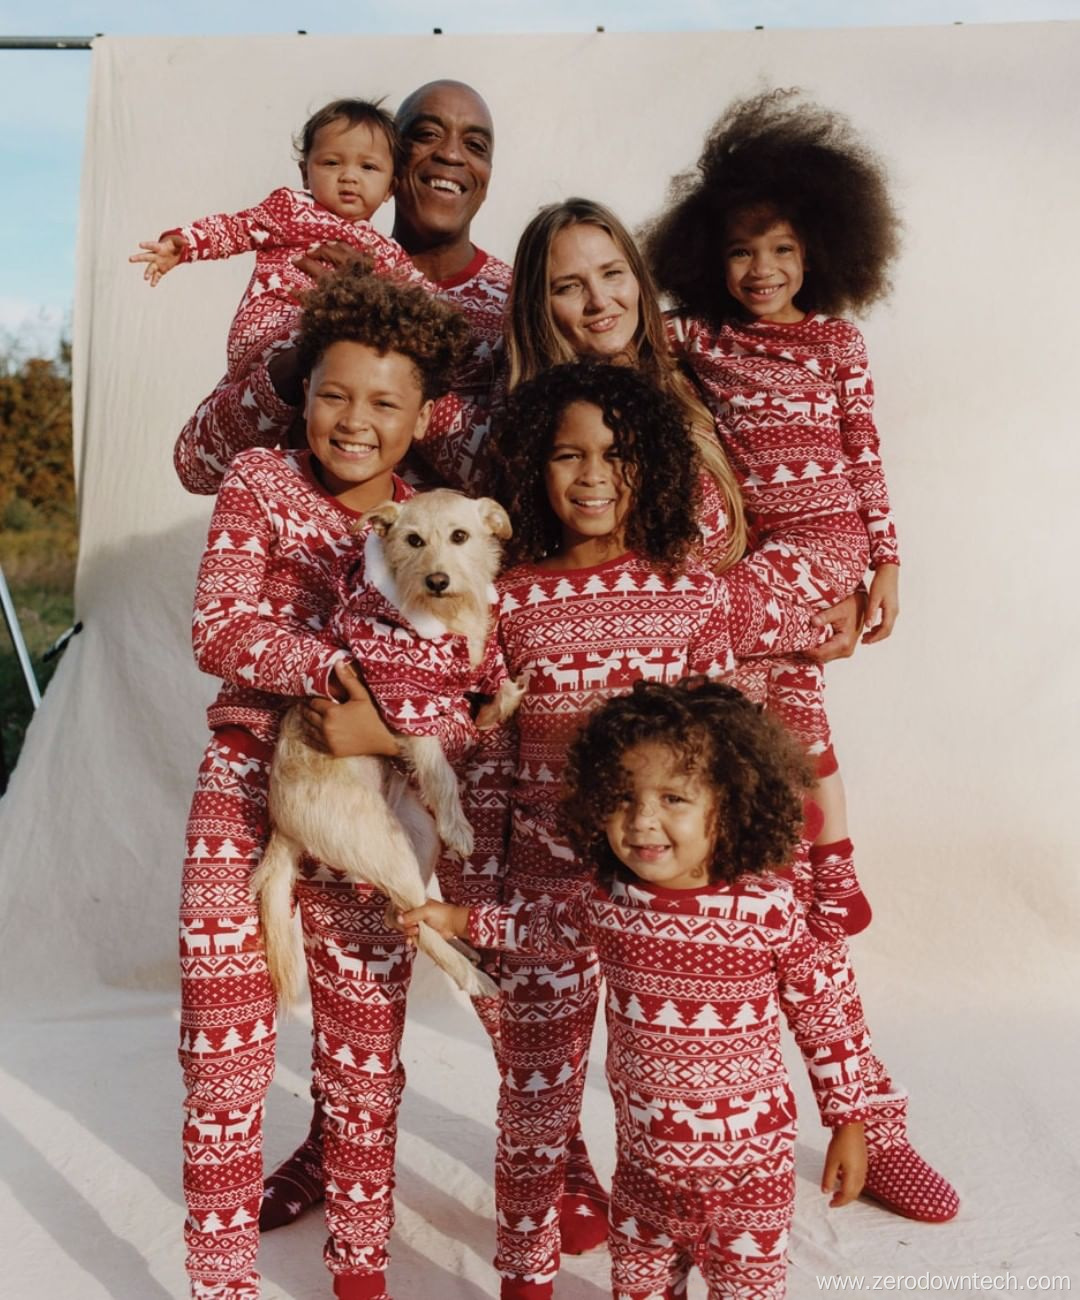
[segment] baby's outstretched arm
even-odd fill
[[[866,630],[862,638],[863,644],[870,644],[884,640],[891,634],[899,613],[898,585],[899,581],[899,565],[891,563],[883,563],[877,568],[871,583],[866,614]]]
[[[827,1149],[821,1185],[822,1193],[833,1193],[829,1203],[834,1208],[848,1204],[859,1196],[865,1181],[867,1166],[867,1155],[863,1123],[847,1123],[837,1127]]]
[[[419,907],[397,915],[398,924],[409,941],[415,942],[422,921],[446,939],[467,939],[470,910],[467,906],[453,905],[434,900],[429,900]]]
[[[154,288],[161,278],[181,262],[187,243],[180,234],[172,233],[157,241],[140,241],[139,248],[145,251],[129,256],[129,263],[146,263],[144,278]]]

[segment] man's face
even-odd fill
[[[397,209],[409,226],[419,234],[445,239],[468,235],[471,220],[485,199],[491,171],[494,139],[491,117],[482,99],[469,88],[452,82],[437,82],[424,89],[417,99],[408,98],[398,116],[405,156],[396,196]]]

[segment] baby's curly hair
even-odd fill
[[[864,311],[890,292],[889,269],[900,248],[900,221],[889,193],[885,167],[842,115],[801,99],[798,89],[778,89],[731,104],[710,131],[696,169],[672,180],[669,208],[644,231],[645,252],[657,281],[686,311],[717,324],[742,311],[727,289],[723,244],[735,218],[745,217],[756,223],[758,234],[780,219],[789,222],[805,246],[806,277],[794,305],[832,315]]]
[[[684,772],[696,774],[715,796],[715,854],[708,870],[711,883],[730,882],[744,873],[757,874],[787,862],[801,835],[804,793],[812,781],[811,767],[798,743],[775,721],[733,687],[703,678],[688,678],[672,685],[637,681],[631,692],[608,699],[590,714],[570,749],[564,777],[563,815],[569,836],[583,857],[597,864],[598,878],[609,881],[617,874],[633,879],[612,852],[603,826],[627,792],[626,753],[644,743],[665,745]]]
[[[534,562],[559,551],[563,540],[562,528],[549,503],[544,473],[556,431],[566,408],[579,401],[599,408],[614,440],[632,496],[625,524],[625,546],[666,571],[676,570],[700,536],[697,524],[700,466],[684,413],[674,398],[663,393],[632,367],[585,360],[554,366],[513,389],[491,442],[489,472],[492,494],[505,506],[514,522],[514,534],[505,547],[507,563]]]
[[[463,316],[453,308],[431,297],[423,288],[370,273],[370,262],[360,257],[346,267],[323,280],[305,296],[297,345],[297,360],[302,374],[309,375],[323,353],[336,342],[347,341],[367,345],[380,354],[397,351],[412,361],[418,373],[424,400],[438,398],[448,391],[456,368],[463,362],[469,345],[470,330]]]

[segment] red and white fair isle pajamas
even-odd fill
[[[719,329],[679,317],[669,321],[672,344],[689,365],[717,422],[717,432],[740,483],[751,532],[751,552],[724,575],[731,592],[733,641],[737,662],[734,683],[774,713],[807,747],[823,777],[838,770],[825,708],[823,668],[774,631],[775,618],[798,631],[797,610],[825,610],[856,590],[868,567],[900,563],[873,413],[873,386],[861,333],[850,323],[812,312],[798,323],[728,321]],[[841,925],[834,925],[823,949],[849,1020],[849,1035],[859,1047],[864,1083],[870,1096],[868,1192],[904,1214],[937,1222],[952,1217],[959,1204],[954,1190],[907,1143],[906,1132],[907,1094],[892,1083],[882,1062],[873,1055]],[[843,878],[845,892],[856,886],[849,840],[817,847],[796,863],[796,889],[818,934],[828,919],[814,903],[814,873],[821,893],[824,873]]]
[[[791,651],[776,631],[775,612],[799,607],[816,613],[840,602],[860,585],[867,567],[900,562],[873,417],[873,387],[861,333],[848,322],[812,313],[796,324],[730,321],[718,330],[682,317],[670,321],[673,344],[690,365],[717,423],[717,432],[740,483],[751,532],[751,552],[724,575],[732,594],[732,633],[737,660],[736,685],[774,711],[820,761],[822,774],[836,770],[823,696],[824,684],[820,665]],[[773,610],[759,597],[763,589],[771,595]]]
[[[476,454],[490,424],[490,402],[503,348],[502,333],[504,306],[509,291],[510,269],[507,264],[478,249],[470,263],[460,274],[428,285],[437,297],[460,310],[470,325],[474,348],[455,379],[453,394],[437,401],[426,437],[409,455],[410,466],[422,446],[428,481],[432,470],[451,486],[468,489],[474,482]],[[283,311],[277,339],[263,339],[264,350],[250,361],[250,369],[239,375],[227,374],[201,403],[180,432],[174,450],[174,466],[183,485],[190,493],[211,494],[218,492],[225,472],[236,453],[254,447],[273,447],[285,443],[300,412],[282,400],[273,386],[267,364],[277,350],[290,344],[300,311],[293,302],[290,311]],[[353,230],[375,260],[376,272],[411,278],[417,274],[403,249],[363,222]]]
[[[298,296],[312,287],[310,278],[293,265],[293,258],[324,242],[344,242],[375,258],[375,270],[422,282],[422,277],[399,247],[374,230],[367,220],[350,220],[331,212],[306,192],[281,187],[254,207],[230,214],[215,214],[163,233],[159,238],[178,234],[185,242],[181,262],[227,259],[245,253],[255,253],[255,267],[230,327],[227,346],[228,377],[234,380],[244,375],[272,340],[289,331],[296,318]]]
[[[431,286],[434,293],[463,312],[471,327],[473,350],[455,381],[455,395],[436,404],[436,412],[447,401],[454,409],[445,417],[445,429],[431,428],[424,444],[430,461],[444,479],[454,485],[468,487],[476,450],[483,433],[503,346],[502,325],[511,272],[507,264],[477,248],[470,263],[457,274]],[[272,448],[288,440],[300,413],[282,400],[273,386],[267,364],[277,349],[288,345],[300,311],[293,303],[282,318],[281,333],[241,376],[226,375],[202,402],[180,432],[174,450],[174,464],[183,486],[192,493],[216,494],[231,463],[239,453],[254,448]],[[436,867],[444,898],[465,904],[490,901],[499,896],[499,881],[489,869],[465,879],[460,860],[445,857]],[[362,222],[351,232],[365,241],[364,249],[374,257],[376,273],[412,275],[415,271],[401,247]],[[498,998],[477,998],[472,1002],[494,1045],[498,1035]],[[462,402],[467,405],[473,423],[458,417]],[[419,481],[431,481],[431,469],[422,464]],[[494,845],[487,845],[486,861],[495,860]],[[478,852],[486,846],[482,834],[477,840]],[[327,611],[334,605],[328,596]]]
[[[772,877],[743,877],[733,883],[680,892],[626,878],[605,886],[584,886],[570,898],[474,909],[470,917],[470,940],[512,952],[545,952],[570,957],[587,944],[596,952],[607,987],[607,1076],[616,1111],[617,1163],[612,1189],[609,1238],[614,1300],[678,1300],[695,1262],[707,1280],[709,1299],[778,1300],[785,1293],[786,1243],[793,1210],[795,1105],[781,1050],[779,1013],[782,1008],[806,1060],[823,1122],[829,1127],[865,1119],[865,1100],[859,1068],[836,992],[822,970],[819,947],[809,935],[789,884]]]
[[[337,603],[333,568],[355,545],[348,532],[359,516],[328,496],[312,475],[309,454],[255,449],[237,457],[218,494],[196,592],[193,637],[199,666],[225,680],[208,716],[212,737],[199,773],[189,824],[181,897],[181,1058],[186,1086],[184,1133],[187,1263],[193,1295],[201,1300],[254,1300],[260,1289],[255,1264],[262,1183],[261,1124],[264,1097],[274,1072],[275,1004],[248,884],[267,837],[266,796],[271,750],[286,697],[326,695],[333,663],[346,656],[324,637]],[[298,896],[305,933],[315,1032],[315,1083],[325,1102],[326,1262],[338,1280],[377,1277],[386,1263],[386,1243],[393,1218],[392,1188],[396,1113],[404,1083],[399,1048],[412,957],[400,935],[384,924],[385,899],[373,890],[342,884],[330,869],[306,859]]]
[[[498,875],[500,858],[505,859],[505,897],[569,898],[589,874],[559,830],[558,800],[567,747],[586,713],[601,700],[630,688],[639,677],[674,681],[689,673],[726,674],[732,668],[725,587],[714,575],[696,563],[669,577],[633,554],[591,568],[559,572],[523,565],[500,577],[499,641],[510,677],[528,677],[528,690],[513,720],[493,733],[466,769],[465,810],[478,835],[477,850],[463,866],[464,881]],[[574,953],[503,956],[499,1053],[501,1072],[496,1164],[497,1266],[504,1278],[545,1285],[556,1275],[560,1256],[559,1208],[565,1183],[567,1147],[577,1127],[599,984],[596,956],[588,949]],[[497,782],[512,771],[513,787]]]

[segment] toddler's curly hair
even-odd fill
[[[370,273],[370,261],[359,257],[345,268],[325,278],[305,296],[297,347],[297,360],[302,373],[308,376],[324,352],[337,341],[350,341],[368,346],[380,354],[397,351],[412,361],[418,373],[424,400],[439,398],[449,390],[455,369],[463,362],[470,343],[470,328],[461,313],[431,296],[421,287]]]
[[[625,524],[625,546],[666,571],[676,570],[700,536],[697,524],[700,466],[685,414],[678,403],[630,366],[585,360],[552,367],[512,390],[491,442],[489,472],[491,493],[506,507],[514,524],[514,534],[505,547],[507,563],[534,562],[559,551],[563,538],[561,525],[550,505],[545,483],[545,470],[557,428],[567,408],[578,401],[598,407],[611,432],[632,497]]]
[[[789,222],[805,246],[805,279],[794,305],[832,315],[862,312],[890,292],[889,269],[900,248],[900,221],[890,196],[884,163],[857,135],[845,116],[802,100],[799,89],[778,89],[732,103],[709,132],[695,171],[673,178],[668,207],[644,232],[645,252],[657,281],[683,309],[716,325],[742,311],[726,287],[725,239],[736,218],[751,220],[760,234],[779,219]]]
[[[582,856],[596,864],[599,879],[609,881],[617,873],[630,880],[634,877],[614,856],[603,827],[629,789],[624,760],[629,751],[640,744],[659,744],[670,750],[681,770],[697,775],[714,796],[715,851],[708,873],[712,883],[730,882],[745,873],[758,874],[787,862],[801,835],[804,793],[812,782],[811,766],[800,746],[783,727],[733,687],[703,678],[688,678],[672,685],[638,681],[630,692],[610,698],[591,713],[571,746],[564,777],[563,816],[570,838]]]

